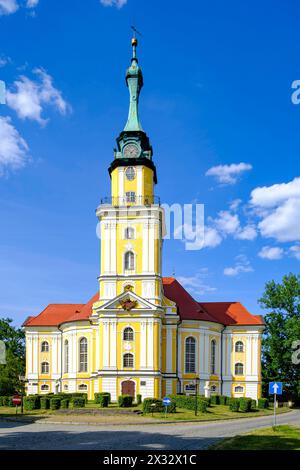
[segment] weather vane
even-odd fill
[[[131,25],[131,30],[132,28],[134,35],[134,37],[135,39],[137,34],[141,36],[143,35],[137,30],[135,26]]]

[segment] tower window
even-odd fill
[[[123,357],[123,367],[126,368],[133,368],[134,366],[134,358],[133,354],[129,353],[125,353]]]
[[[47,341],[43,341],[41,345],[41,352],[49,352],[49,343]]]
[[[136,199],[136,193],[132,191],[130,191],[125,193],[126,197],[126,202],[129,203],[135,203]]]
[[[125,270],[133,270],[134,268],[134,259],[135,257],[133,252],[131,251],[129,251],[125,253],[124,263],[125,267]]]
[[[134,233],[135,235],[134,228],[131,227],[127,227],[125,230],[125,239],[134,239]]]
[[[188,337],[185,342],[185,369],[186,373],[195,373],[196,371],[196,340],[192,337]]]
[[[79,342],[79,371],[82,372],[87,372],[88,352],[87,347],[88,349],[87,338],[81,338]]]
[[[211,342],[211,373],[213,376],[216,372],[216,342],[217,341],[213,340]]]
[[[128,167],[125,172],[125,173],[127,180],[132,181],[134,180],[136,175],[136,171],[135,171],[134,167]]]
[[[126,327],[123,332],[123,340],[126,341],[133,341],[134,339],[134,333],[132,328],[130,327]]]
[[[235,344],[235,352],[243,352],[244,350],[244,345],[242,341],[237,341]]]
[[[235,375],[243,375],[244,371],[244,367],[242,363],[236,363],[235,366]]]
[[[49,374],[49,363],[47,362],[42,362],[41,367],[41,374]]]

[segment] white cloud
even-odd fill
[[[221,236],[216,229],[212,227],[207,226],[205,227],[204,236],[204,241],[203,248],[213,248],[221,244],[222,240]]]
[[[13,125],[12,125],[10,117],[0,117],[0,176],[4,175],[8,169],[15,170],[23,167],[28,159],[28,146],[26,142],[20,135]]]
[[[27,0],[26,7],[29,8],[34,8],[38,5],[39,1],[40,0]]]
[[[273,260],[278,260],[282,258],[284,254],[284,250],[282,248],[278,247],[276,247],[264,246],[260,251],[258,254],[258,256],[264,259]]]
[[[252,241],[253,240],[257,237],[257,232],[256,228],[253,224],[249,224],[244,227],[239,229],[235,235],[235,237],[236,239]]]
[[[0,15],[9,15],[14,13],[18,10],[19,6],[16,0],[0,0]]]
[[[11,61],[10,57],[2,56],[0,56],[0,68],[4,67],[8,64],[12,62]]]
[[[119,9],[123,7],[127,2],[127,0],[100,0],[100,2],[103,6],[108,7],[115,7]]]
[[[298,177],[287,183],[277,184],[267,187],[259,187],[254,189],[251,193],[250,203],[261,220],[258,225],[262,236],[268,238],[273,238],[280,242],[285,242],[300,241],[300,226],[299,222],[300,216],[300,178]]]
[[[208,276],[206,267],[201,270],[193,276],[177,276],[177,280],[192,294],[196,296],[216,291],[217,289],[206,284],[204,280]]]
[[[231,202],[229,208],[230,206],[230,210],[235,211],[237,210],[242,202],[242,200],[240,199],[236,199]]]
[[[300,245],[295,245],[291,246],[289,250],[293,257],[294,257],[298,260],[300,260]]]
[[[47,124],[47,119],[43,118],[44,106],[51,106],[63,115],[71,108],[63,98],[61,92],[53,86],[53,79],[46,71],[40,68],[32,70],[39,80],[34,81],[25,76],[20,76],[18,80],[15,81],[13,89],[9,89],[6,94],[8,106],[15,110],[18,116],[22,119],[28,119],[36,121],[42,125]]]
[[[253,268],[251,266],[249,261],[245,255],[240,255],[235,258],[235,265],[232,267],[228,267],[223,270],[224,275],[233,277],[238,275],[242,273],[252,272]]]
[[[218,214],[218,218],[214,219],[214,223],[217,229],[225,234],[234,234],[239,229],[240,223],[239,218],[237,214],[232,214],[228,211],[220,211]]]
[[[220,165],[212,167],[206,172],[206,176],[211,176],[215,177],[218,182],[225,185],[229,185],[234,184],[238,181],[238,177],[244,172],[252,169],[252,165],[242,162],[238,164]]]

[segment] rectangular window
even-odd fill
[[[136,199],[136,193],[131,191],[125,193],[126,197],[126,202],[129,203],[135,203]]]

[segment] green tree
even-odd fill
[[[281,381],[285,383],[289,395],[295,398],[300,396],[300,365],[293,363],[292,359],[293,347],[292,349],[293,341],[300,341],[300,275],[290,274],[284,276],[281,283],[277,283],[273,280],[266,283],[264,295],[258,300],[261,307],[269,311],[264,317],[266,325],[266,330],[263,339],[263,345],[262,349],[263,355],[263,381],[265,385],[270,381]]]
[[[17,328],[12,325],[13,320],[8,318],[2,318],[0,321],[0,340],[4,342],[6,349],[6,364],[0,364],[0,395],[10,395],[17,391],[21,390],[22,386],[19,380],[19,375],[24,375],[25,369],[25,336],[23,331],[21,328]]]

